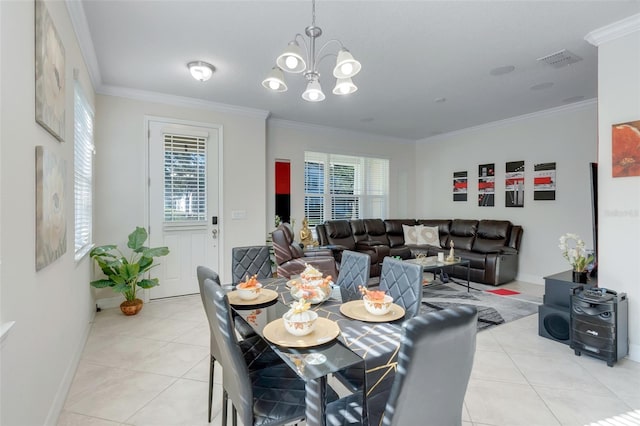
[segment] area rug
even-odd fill
[[[519,292],[507,289],[496,289],[494,290],[484,290],[487,292],[498,295],[504,296],[508,296],[520,294]]]
[[[542,303],[542,299],[517,293],[507,297],[496,295],[478,287],[483,287],[475,283],[471,284],[472,289],[468,293],[466,287],[451,282],[449,283],[432,283],[424,287],[421,312],[431,312],[454,306],[467,305],[474,305],[478,310],[478,330],[482,330],[534,314],[538,311],[538,305]]]

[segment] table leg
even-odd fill
[[[313,380],[307,380],[305,385],[306,395],[305,399],[306,407],[305,413],[307,426],[326,426],[326,417],[325,413],[327,396],[327,377],[324,376]]]

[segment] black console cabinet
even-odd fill
[[[583,353],[606,361],[608,366],[612,367],[617,361],[628,354],[628,301],[625,293],[618,294],[612,290],[602,289],[586,289],[581,286],[573,289],[571,299],[571,341],[570,346],[578,356]]]
[[[572,281],[573,275],[571,270],[545,277],[545,294],[543,300],[543,304],[539,306],[539,335],[568,345],[570,344],[570,308],[572,291],[574,287],[584,286],[583,288],[597,287],[597,278],[589,278],[588,284],[584,285]]]

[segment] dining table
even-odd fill
[[[306,396],[306,424],[310,426],[326,426],[325,410],[328,399],[328,379],[330,375],[347,371],[362,382],[363,404],[362,420],[364,425],[381,425],[386,402],[394,379],[402,334],[403,309],[395,305],[387,316],[376,317],[351,308],[359,301],[342,303],[339,287],[332,286],[331,296],[327,300],[311,305],[310,309],[316,312],[324,327],[317,326],[311,334],[301,339],[275,328],[295,300],[290,291],[291,280],[284,278],[260,279],[262,286],[261,296],[253,301],[242,300],[229,293],[230,304],[235,313],[241,316],[305,382]]]

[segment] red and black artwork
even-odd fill
[[[291,195],[290,174],[290,161],[276,160],[275,165],[275,214],[280,217],[282,223],[283,222],[290,223],[290,199]]]
[[[462,171],[458,172],[453,172],[453,201],[467,201],[468,185],[467,175],[467,171]]]
[[[516,161],[512,162],[507,162],[505,170],[505,207],[523,207],[524,203],[525,185],[524,178],[525,166],[524,161]]]
[[[478,206],[483,207],[493,207],[495,204],[495,163],[487,164],[479,165],[478,172],[479,176],[478,183]]]

